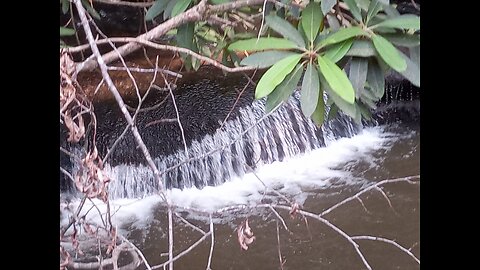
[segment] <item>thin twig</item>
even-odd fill
[[[213,254],[214,244],[215,243],[214,236],[214,227],[211,213],[209,217],[210,219],[210,223],[211,241],[210,251],[209,254],[208,261],[207,265],[206,270],[211,270],[211,263]]]
[[[129,125],[131,125],[131,129],[133,133],[138,146],[139,146],[145,157],[149,166],[153,169],[154,176],[158,183],[161,196],[166,200],[164,193],[164,188],[163,183],[160,177],[160,174],[155,164],[152,159],[150,154],[143,141],[134,123],[132,118],[128,112],[123,101],[123,100],[108,73],[105,62],[102,57],[95,42],[85,14],[85,11],[82,5],[80,0],[73,0],[77,8],[78,13],[81,19],[84,30],[87,38],[91,46],[92,51],[96,58],[99,66],[101,70],[102,75],[105,79],[107,85],[114,96],[117,102]]]
[[[250,78],[238,95],[232,107],[228,113],[220,126],[220,128],[222,128],[228,119],[235,108],[237,104],[238,103],[240,98],[243,94],[252,81]],[[254,77],[257,71],[257,69],[255,69],[252,75],[252,77]]]
[[[363,254],[359,249],[359,247],[357,243],[347,234],[342,230],[336,226],[331,223],[327,220],[323,218],[319,215],[302,210],[298,210],[296,211],[304,215],[318,220],[326,225],[335,231],[342,236],[349,242],[350,242],[366,267],[368,268],[366,269],[372,270],[371,266],[368,263],[365,258]],[[274,206],[274,207],[287,210],[290,210],[290,207],[277,205],[278,206]]]
[[[119,58],[134,86],[139,101],[140,103],[141,98],[139,89],[136,81],[126,63],[123,56],[120,53],[117,48],[100,29],[95,22],[91,17],[89,13],[88,15],[91,19],[92,24],[100,35],[107,40],[108,43],[112,48],[118,55],[118,59]]]
[[[189,162],[207,157],[211,155],[216,152],[223,150],[229,146],[233,144],[242,139],[245,134],[246,134],[273,113],[275,112],[273,111],[269,112],[264,115],[257,121],[251,126],[246,129],[235,139],[231,141],[224,145],[210,151],[204,154],[193,157],[190,158],[178,163],[177,164],[166,169],[161,172],[162,175],[179,167]]]
[[[208,232],[204,235],[198,240],[193,244],[183,251],[181,252],[172,259],[159,265],[154,266],[150,269],[153,269],[151,270],[161,268],[177,260],[187,254],[194,248],[207,238],[213,232]]]
[[[192,224],[184,218],[179,214],[176,212],[173,213],[183,222],[187,225],[191,227],[193,229],[199,232],[203,235],[204,235],[207,233],[198,227]]]
[[[174,77],[181,78],[183,77],[183,75],[179,73],[164,69],[159,68],[151,69],[141,68],[127,67],[129,68],[112,66],[107,66],[108,71],[109,70],[120,71],[130,70],[131,72],[146,73],[153,73],[157,71],[157,70],[163,73]]]
[[[417,183],[417,181],[411,181],[412,179],[416,179],[420,178],[420,175],[413,175],[415,176],[410,176],[392,179],[383,180],[372,185],[359,192],[353,196],[350,197],[336,204],[319,214],[319,216],[323,216],[329,213],[335,209],[348,202],[355,199],[361,195],[369,191],[374,188],[388,183],[403,182],[407,182],[413,184],[413,183]]]
[[[173,107],[174,105],[177,120],[181,133],[182,139],[184,146],[185,153],[185,157],[187,160],[189,156],[188,152],[188,149],[185,137],[183,126],[180,119],[180,115],[176,103],[174,95],[169,83],[167,81],[164,75],[162,74],[161,74],[168,89],[171,97],[172,99]]]
[[[169,270],[173,270],[173,222],[172,211],[171,207],[168,207],[168,232],[169,238],[168,236],[169,242],[169,262],[168,267],[169,265]]]
[[[134,123],[135,122],[138,114],[141,110],[141,107],[143,103],[149,94],[152,87],[155,81],[157,76],[158,60],[158,55],[157,55],[155,64],[156,70],[150,83],[150,85],[147,90],[143,97],[139,102],[134,114],[132,118]],[[127,125],[124,129],[120,136],[117,138],[111,148],[109,149],[102,162],[105,163],[105,162],[118,144],[122,139],[123,138],[130,127],[130,125]]]
[[[356,198],[360,203],[364,209],[368,214],[371,214],[370,210],[369,212],[365,205],[361,198],[360,197],[356,197]]]
[[[379,241],[383,242],[388,243],[395,246],[407,254],[411,257],[419,264],[420,264],[420,260],[409,250],[405,248],[399,244],[392,240],[380,237],[372,236],[352,236],[351,239],[356,240],[366,240]]]
[[[290,232],[291,233],[292,233],[288,228],[284,220],[276,210],[270,205],[269,206],[269,207],[272,211],[278,218],[279,219],[280,219],[286,231]]]
[[[69,172],[64,169],[65,168],[60,167],[60,171],[66,175],[66,176],[72,180],[72,182],[76,182],[75,181],[73,177]]]
[[[257,40],[258,41],[261,35],[263,29],[265,18],[265,12],[267,0],[264,0],[262,10],[262,19],[260,24],[260,28],[258,33]]]
[[[176,118],[167,118],[165,119],[155,120],[147,123],[145,126],[145,128],[153,125],[165,123],[178,122],[178,119]]]
[[[164,35],[172,29],[189,22],[200,21],[204,19],[205,15],[210,15],[217,14],[247,6],[253,6],[264,2],[266,0],[248,0],[236,1],[218,5],[209,5],[206,0],[201,0],[198,4],[178,15],[171,18],[147,32],[137,37],[139,40],[154,40]],[[123,56],[127,55],[141,48],[142,44],[133,42],[124,45],[118,48],[119,52]],[[94,61],[89,60],[89,61],[81,63],[77,66],[77,70],[80,71],[85,70],[90,71],[98,67],[98,64]],[[104,60],[105,63],[109,63],[118,59],[117,53],[112,51],[103,55]]]
[[[389,198],[385,193],[380,187],[376,186],[374,189],[380,192],[387,201],[390,207],[394,213],[398,216],[399,216],[398,212],[394,209],[392,204]]]
[[[283,266],[285,262],[282,259],[282,257],[280,245],[279,228],[278,220],[276,220],[276,225],[277,239],[278,255],[279,259],[280,269],[283,270]]]
[[[131,242],[126,238],[122,235],[119,235],[120,238],[124,241],[128,243],[138,254],[141,258],[148,270],[150,270],[152,269],[142,252]]]
[[[100,40],[96,42],[97,45],[111,42],[115,42],[124,43],[128,42],[128,44],[135,43],[142,45],[148,46],[155,49],[180,53],[184,53],[189,55],[199,60],[212,65],[223,70],[231,73],[235,72],[255,70],[257,68],[253,66],[234,67],[230,67],[226,66],[215,60],[205,56],[199,54],[189,49],[185,48],[168,45],[159,44],[154,42],[138,38],[122,37],[113,37]],[[71,53],[87,49],[89,44],[85,44],[77,47],[66,48],[67,51]]]

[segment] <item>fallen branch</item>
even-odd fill
[[[125,37],[115,37],[99,40],[96,43],[97,45],[104,44],[111,42],[124,43],[129,42],[125,46],[129,44],[135,44],[144,45],[155,49],[175,52],[178,53],[184,53],[206,63],[210,64],[227,72],[233,73],[234,72],[249,71],[254,70],[257,68],[252,66],[234,67],[230,67],[226,66],[215,60],[205,56],[203,56],[189,49],[185,48],[168,45],[160,44],[140,38],[140,37],[135,38]],[[69,53],[76,52],[89,48],[89,44],[85,44],[83,45],[66,49]],[[118,48],[119,52],[123,46]],[[77,73],[82,70],[77,69]]]
[[[200,21],[212,15],[247,6],[257,5],[262,3],[266,0],[250,0],[238,1],[217,5],[209,5],[206,0],[202,0],[197,4],[183,13],[173,17],[147,32],[137,37],[140,40],[151,41],[159,38],[168,32],[168,31],[186,23],[191,22]],[[135,42],[131,42],[118,48],[118,50],[121,56],[125,56],[141,48],[143,46]],[[86,71],[91,71],[100,66],[95,60],[87,60],[84,64],[80,63],[77,67],[77,72]],[[107,64],[118,59],[119,55],[117,52],[111,51],[103,55],[104,62]]]
[[[394,241],[392,240],[380,237],[370,236],[352,236],[351,239],[356,240],[366,240],[379,241],[391,244],[398,248],[407,254],[411,257],[419,264],[420,264],[420,260],[409,250],[400,245]]]

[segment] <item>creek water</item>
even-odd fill
[[[279,249],[284,262],[283,269],[366,269],[352,245],[340,234],[316,219],[307,218],[307,223],[298,213],[293,219],[286,210],[278,210],[290,232],[286,230],[274,212],[268,208],[256,206],[266,203],[289,205],[286,201],[271,191],[275,190],[290,200],[298,203],[304,211],[319,213],[379,181],[418,175],[420,171],[420,130],[418,122],[410,123],[397,122],[392,124],[364,128],[360,133],[350,138],[342,138],[331,142],[324,147],[258,168],[255,173],[248,173],[216,187],[178,189],[168,190],[167,197],[172,203],[180,207],[177,213],[206,232],[210,229],[208,214],[185,210],[193,207],[206,213],[229,207],[237,209],[214,214],[214,244],[211,269],[280,269]],[[393,240],[409,250],[420,260],[420,183],[397,182],[381,186],[387,200],[379,190],[371,190],[362,195],[361,200],[353,200],[337,208],[323,217],[350,236],[375,236]],[[151,266],[168,261],[168,221],[166,211],[159,196],[154,195],[139,199],[118,199],[111,202],[113,213],[113,222],[123,234],[142,251]],[[366,259],[373,269],[419,269],[420,265],[412,258],[395,246],[380,241],[356,240]],[[206,269],[212,238],[208,238],[174,263],[174,269]],[[178,254],[201,238],[202,234],[186,225],[178,218],[174,216],[174,255]],[[256,238],[247,250],[241,250],[237,237],[236,227],[247,218]],[[86,218],[91,222],[100,222],[93,210]],[[137,269],[147,269],[143,264]],[[101,211],[103,206],[97,202]],[[279,230],[277,241],[277,223]]]

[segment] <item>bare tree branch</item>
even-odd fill
[[[150,41],[158,38],[162,36],[170,30],[189,22],[200,21],[205,17],[246,6],[250,6],[257,5],[264,2],[266,0],[248,0],[238,1],[217,5],[208,5],[206,0],[201,0],[198,4],[184,12],[166,21],[144,34],[137,37],[139,40]],[[124,56],[141,48],[141,44],[135,43],[128,43],[118,48],[120,55]],[[78,72],[83,71],[90,71],[98,67],[98,63],[92,60],[88,60],[83,64],[79,64],[77,67]],[[118,54],[112,51],[103,55],[104,62],[107,64],[118,59]]]
[[[231,73],[235,72],[255,70],[257,68],[252,66],[234,67],[234,68],[226,66],[217,61],[205,56],[203,56],[189,49],[185,48],[168,45],[160,44],[150,41],[138,38],[120,37],[111,37],[113,38],[108,38],[97,41],[96,44],[104,44],[110,42],[117,42],[121,43],[130,42],[127,44],[137,43],[143,45],[148,46],[152,48],[180,53],[184,53],[196,58],[199,60],[212,65],[223,70]],[[88,48],[89,43],[81,46],[65,49],[69,52],[73,52],[81,50]]]
[[[93,36],[86,17],[85,12],[80,0],[74,0],[78,12],[81,19],[84,30],[91,46],[92,51],[94,55],[95,55],[103,76],[110,90],[114,96],[117,102],[129,125],[131,125],[131,129],[138,145],[142,151],[149,165],[153,171],[156,180],[157,180],[162,197],[165,199],[163,183],[160,177],[160,174],[153,161],[150,154],[143,141],[134,123],[132,118],[128,112],[124,104],[123,100],[109,75],[107,70],[106,65],[99,51],[97,46],[94,41]]]
[[[416,183],[419,181],[413,181],[411,180],[420,178],[420,175],[416,175],[414,176],[410,176],[393,179],[391,179],[383,180],[372,185],[366,188],[353,196],[346,199],[336,204],[322,212],[319,216],[323,216],[329,213],[335,209],[348,202],[355,199],[361,195],[379,186],[383,185],[387,183],[404,182],[412,183]]]
[[[363,254],[359,249],[358,245],[349,235],[339,228],[320,216],[303,210],[298,210],[296,211],[306,216],[316,219],[320,221],[335,231],[342,236],[349,242],[350,242],[366,267],[368,268],[366,269],[372,270],[371,266],[368,263],[365,258]],[[289,210],[290,210],[290,208],[285,206],[278,205],[273,207],[277,208]]]
[[[107,66],[107,69],[110,70],[119,71],[123,71],[128,70],[132,72],[147,73],[152,73],[156,72],[157,69],[150,69],[140,68],[128,67],[130,68],[111,66]],[[183,76],[182,74],[174,72],[169,70],[158,68],[158,72],[159,71],[165,74],[179,78],[182,78]]]
[[[388,243],[395,246],[407,254],[411,257],[419,264],[420,264],[420,260],[409,250],[405,248],[399,244],[392,240],[380,237],[372,236],[352,236],[351,239],[356,240],[366,240],[379,241],[383,242]]]

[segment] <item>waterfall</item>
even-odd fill
[[[265,114],[265,100],[254,101],[251,106],[240,108],[238,116],[226,121],[224,125],[212,134],[207,134],[201,139],[192,141],[188,149],[188,157],[183,149],[166,156],[155,157],[154,161],[163,177],[163,184],[168,188],[181,188],[215,186],[227,181],[233,177],[239,177],[263,164],[267,164],[313,150],[339,137],[350,137],[356,134],[362,127],[345,116],[338,117],[328,122],[320,129],[309,119],[305,118],[300,109],[300,96],[297,91],[286,103],[269,115]],[[109,185],[110,195],[114,198],[133,198],[142,197],[156,193],[159,187],[154,178],[151,169],[144,165],[120,164],[113,166],[106,164],[105,170],[112,180]]]
[[[183,140],[176,120],[155,125],[150,124],[159,119],[172,119],[176,117],[175,109],[169,100],[154,110],[146,111],[137,118],[137,127],[161,175],[163,186],[169,189],[176,188],[181,189],[195,187],[216,186],[236,177],[240,177],[264,164],[280,161],[325,146],[342,137],[351,137],[358,133],[364,125],[376,125],[390,122],[400,118],[419,118],[419,88],[415,88],[404,81],[393,80],[386,84],[385,95],[371,120],[357,124],[349,117],[339,112],[335,118],[326,121],[319,129],[311,120],[303,115],[300,105],[300,93],[296,90],[291,97],[274,112],[267,114],[265,110],[265,99],[253,100],[253,86],[248,87],[242,97],[236,100],[246,82],[239,79],[204,79],[182,85],[174,95],[185,134],[188,156],[185,151]],[[104,166],[105,171],[110,178],[109,191],[112,198],[140,198],[157,193],[159,188],[151,170],[146,164],[143,155],[137,148],[131,132],[127,132],[126,136],[121,140]],[[96,134],[96,141],[100,155],[103,157],[125,128],[126,123],[117,106],[109,104],[95,108],[99,126]],[[72,175],[78,170],[79,163],[70,160]],[[236,108],[229,113],[235,102]],[[68,164],[63,157],[63,165]],[[397,101],[402,101],[400,107]],[[406,104],[414,102],[413,106]],[[325,110],[328,115],[328,105]],[[160,100],[157,96],[154,100]],[[228,120],[224,121],[228,114]]]

